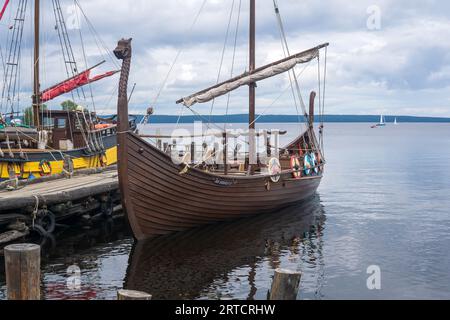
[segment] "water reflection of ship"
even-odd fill
[[[248,299],[254,299],[257,289],[255,284],[256,272],[256,265],[263,260],[268,262],[271,269],[282,267],[281,256],[286,255],[299,255],[301,260],[309,265],[320,263],[322,251],[321,237],[323,233],[325,222],[325,214],[318,196],[311,200],[275,213],[223,224],[209,226],[182,233],[165,236],[136,244],[131,254],[125,282],[125,288],[151,293],[155,299],[192,299],[199,298],[202,292],[214,282],[220,280],[226,281],[227,275],[237,268],[248,267]]]

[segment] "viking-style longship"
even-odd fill
[[[106,61],[101,62],[92,67],[88,67],[83,38],[80,32],[85,68],[79,68],[80,58],[76,59],[73,44],[69,36],[70,31],[61,8],[60,0],[53,0],[48,2],[20,0],[12,2],[5,0],[0,13],[0,19],[2,27],[8,22],[6,47],[0,47],[2,80],[0,88],[0,182],[6,182],[18,179],[22,180],[37,181],[47,177],[63,174],[70,174],[78,170],[100,168],[117,164],[116,135],[116,124],[105,122],[96,115],[92,83],[113,75],[119,71],[104,72],[96,76],[92,75],[93,71]],[[67,74],[60,79],[68,79],[46,89],[40,87],[47,77],[44,72],[49,64],[46,55],[41,54],[43,5],[52,6],[54,19],[53,29],[60,45],[61,53],[61,67]],[[27,21],[33,26],[34,42],[31,47],[32,65],[32,89],[32,99],[21,99],[22,94],[31,94],[22,75],[24,67],[28,65],[24,56],[24,44]],[[70,99],[58,109],[50,108],[55,99],[64,95],[70,95]],[[80,19],[87,19],[78,1],[74,1]],[[32,15],[27,13],[31,6],[34,10]],[[8,13],[10,17],[10,22],[5,18]],[[33,21],[27,18],[33,15]]]
[[[291,56],[286,41],[284,46],[286,58],[256,69],[255,56],[255,0],[250,0],[250,62],[248,72],[177,101],[191,110],[194,104],[211,101],[242,86],[249,86],[249,132],[240,136],[230,136],[227,132],[219,133],[219,143],[212,147],[193,143],[183,146],[181,151],[175,136],[169,143],[163,143],[164,136],[140,135],[129,128],[128,115],[127,87],[132,55],[131,40],[121,40],[115,51],[116,58],[123,60],[119,90],[118,107],[118,130],[119,178],[124,208],[135,236],[138,240],[179,231],[207,224],[275,211],[306,199],[315,194],[323,176],[325,161],[321,148],[322,142],[323,124],[320,128],[320,140],[314,130],[314,116],[316,93],[312,92],[310,98],[309,115],[302,102],[304,124],[306,128],[301,135],[285,147],[269,143],[270,137],[286,134],[279,130],[255,132],[256,124],[255,95],[257,82],[284,73],[289,73],[293,92],[301,93],[295,66],[308,63],[314,60],[320,61],[320,52],[328,47],[328,43]],[[245,145],[248,149],[243,158],[237,157],[238,148],[230,149],[230,141],[245,138]],[[266,142],[267,156],[256,155],[256,140],[262,136]],[[282,36],[284,31],[278,8],[274,0],[275,10]],[[319,85],[319,95],[324,95],[324,87]],[[201,153],[201,161],[196,161],[197,153]],[[319,99],[321,112],[323,99]],[[319,74],[323,73],[319,63]]]

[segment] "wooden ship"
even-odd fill
[[[35,0],[34,2],[19,0],[12,5],[9,1],[5,2],[0,17],[1,22],[6,10],[11,10],[13,18],[9,31],[10,42],[6,49],[0,107],[0,182],[17,179],[32,180],[74,171],[105,167],[117,164],[116,125],[105,123],[93,112],[88,111],[87,107],[78,106],[78,102],[90,104],[87,93],[83,87],[113,75],[118,71],[112,71],[96,76],[91,76],[92,71],[102,63],[81,72],[78,68],[59,0],[52,0],[55,19],[55,30],[60,41],[64,65],[68,79],[45,90],[41,90],[41,62],[44,58],[41,54],[41,1]],[[20,70],[22,62],[21,55],[27,9],[34,3],[34,43],[33,58],[32,101],[28,104],[33,106],[27,110],[19,96],[21,83]],[[47,108],[46,104],[58,97],[68,93],[72,93],[72,107],[65,110]]]
[[[114,207],[119,204],[117,170],[117,126],[113,119],[103,119],[90,109],[95,109],[92,83],[112,76],[119,71],[110,71],[94,76],[93,71],[107,61],[101,62],[83,71],[79,70],[69,33],[59,0],[45,1],[46,2],[20,0],[12,2],[6,0],[0,12],[0,21],[3,22],[5,13],[10,9],[11,23],[8,29],[8,45],[2,53],[3,78],[0,87],[0,245],[17,240],[35,231],[45,238],[54,232],[56,224],[76,216],[88,218],[100,214],[105,217],[109,217]],[[66,72],[67,79],[45,90],[41,90],[41,79],[48,76],[40,71],[46,68],[46,56],[41,54],[41,32],[44,2],[46,6],[52,6],[55,19],[54,29],[62,52],[62,67]],[[26,81],[21,76],[24,35],[26,21],[33,25],[34,35],[31,55],[33,64],[31,72],[32,76],[31,86],[27,88]],[[70,95],[66,108],[54,109],[50,107],[59,96]],[[32,102],[21,98],[21,94],[32,91]],[[85,55],[83,38],[80,36],[85,63],[88,63]],[[34,14],[26,14],[30,8],[34,9]],[[33,21],[28,20],[28,16],[34,16]],[[118,64],[113,57],[112,62]]]
[[[230,137],[224,131],[221,152],[216,148],[211,152],[205,151],[201,163],[192,163],[192,158],[198,147],[191,143],[191,151],[184,154],[178,162],[174,159],[179,157],[174,143],[153,143],[148,140],[149,136],[141,136],[129,128],[127,89],[132,55],[131,40],[121,40],[114,52],[118,59],[123,60],[119,87],[118,108],[118,159],[119,181],[123,205],[135,236],[139,240],[180,231],[207,224],[271,212],[307,199],[314,195],[323,177],[325,162],[319,141],[314,130],[314,117],[316,92],[311,92],[309,114],[304,113],[307,130],[286,147],[267,146],[269,159],[264,161],[256,154],[255,133],[256,122],[255,97],[257,82],[283,73],[292,72],[294,67],[299,64],[305,64],[315,59],[319,60],[320,51],[329,47],[326,43],[256,69],[255,40],[255,0],[250,0],[250,62],[248,72],[177,101],[191,110],[194,104],[207,102],[243,86],[249,86],[249,114],[248,151],[245,156],[245,161],[238,163],[230,155],[228,148]],[[261,134],[268,135],[274,134],[267,131]],[[162,137],[154,136],[157,140]]]

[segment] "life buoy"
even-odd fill
[[[112,126],[109,124],[98,124],[94,126],[95,130],[99,130],[106,129]]]
[[[103,154],[99,156],[99,159],[101,167],[106,167],[108,164],[108,160],[106,154]]]
[[[301,164],[299,158],[296,156],[292,156],[290,161],[291,169],[293,172],[293,177],[296,179],[300,179],[301,177],[301,173],[300,168],[301,170]]]
[[[51,175],[52,171],[51,164],[48,160],[42,160],[40,163],[39,168],[40,166],[40,172],[41,176],[47,176]]]
[[[313,170],[315,174],[318,174],[319,170],[318,169],[316,155],[313,153],[311,153],[311,167],[314,168]]]
[[[305,175],[309,176],[311,172],[311,158],[309,154],[306,154],[304,158],[304,171]]]

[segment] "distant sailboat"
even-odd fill
[[[397,118],[395,118],[394,125],[398,125]]]
[[[386,125],[386,121],[384,115],[381,115],[380,117],[380,121],[379,123],[372,126],[370,127],[373,129],[383,127],[387,126]]]
[[[382,115],[381,115],[380,119],[380,123],[376,126],[378,127],[382,127],[386,126],[386,124],[385,117]]]

